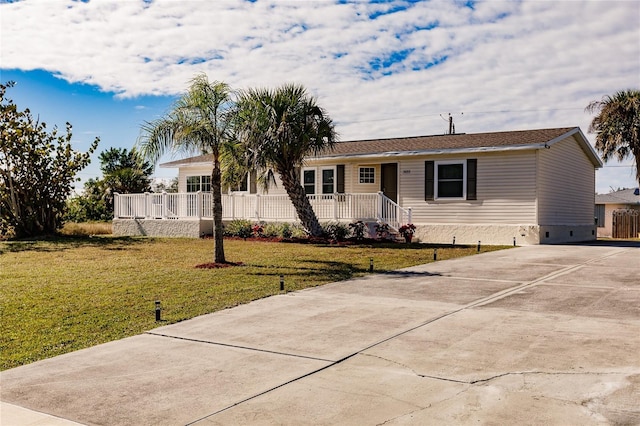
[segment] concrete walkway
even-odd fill
[[[92,425],[367,424],[640,424],[640,244],[621,245],[600,243],[591,245],[525,247],[414,267],[388,274],[370,276],[273,297],[151,331],[144,334],[1,372],[1,425]]]

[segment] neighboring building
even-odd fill
[[[613,233],[613,212],[620,210],[636,210],[640,211],[640,188],[632,188],[612,192],[607,194],[597,194],[595,197],[595,217],[597,225],[597,233],[598,237],[612,237]]]
[[[513,244],[514,237],[519,245],[584,241],[596,239],[593,211],[595,188],[595,170],[603,165],[579,127],[535,130],[397,138],[342,142],[332,151],[308,159],[301,171],[301,180],[321,221],[337,220],[350,222],[356,220],[388,222],[393,229],[411,220],[417,227],[416,238],[423,242],[450,243],[454,240],[462,244]],[[198,191],[210,191],[211,157],[199,156],[164,164],[160,167],[177,167],[179,171],[179,195],[186,201],[170,200],[171,208],[162,208],[160,199],[139,201],[144,195],[120,195],[114,221],[114,234],[127,235],[138,233],[166,234],[164,226],[173,222],[155,217],[197,221],[201,224],[189,232],[195,236],[211,229],[210,219],[203,223],[209,201],[206,192],[193,199]],[[225,220],[242,217],[254,220],[273,221],[295,221],[295,214],[280,184],[264,195],[249,176],[243,187],[224,196],[223,203]]]

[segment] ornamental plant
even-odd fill
[[[410,224],[402,225],[399,229],[399,233],[404,237],[409,236],[407,235],[412,235],[415,233],[416,227],[412,223],[408,223]]]
[[[375,227],[376,235],[378,239],[389,239],[390,235],[389,225],[387,224],[382,222],[378,222]]]
[[[363,239],[364,239],[364,237],[366,226],[364,222],[362,221],[357,221],[349,224],[349,228],[351,228],[352,234],[355,239],[359,241]]]

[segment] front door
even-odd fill
[[[386,163],[381,165],[381,190],[386,197],[397,203],[398,197],[398,190],[397,163]],[[385,203],[383,203],[382,210],[382,218],[387,222],[396,222],[396,207]]]
[[[387,197],[397,203],[398,197],[398,178],[397,174],[398,170],[397,163],[386,163],[381,165],[381,190]]]

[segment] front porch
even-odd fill
[[[198,237],[212,233],[212,195],[208,192],[196,192],[192,193],[166,193],[114,194],[114,235],[128,235],[179,236]],[[411,223],[411,208],[403,208],[380,192],[375,193],[351,194],[346,193],[315,195],[308,195],[309,200],[320,222],[336,221],[349,223],[355,221],[387,223],[391,229],[396,230],[404,224]],[[257,222],[299,222],[295,210],[287,195],[268,195],[237,193],[222,194],[223,221],[231,221],[237,219],[245,219]]]

